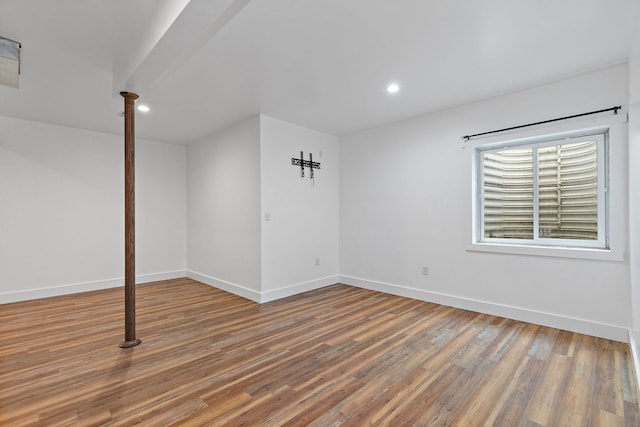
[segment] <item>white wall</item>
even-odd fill
[[[170,270],[177,270],[184,277],[187,264],[187,192],[186,147],[142,140],[136,140],[136,240],[139,247],[136,251],[136,267],[137,275],[147,275]],[[118,143],[122,145],[121,137]]]
[[[254,300],[259,300],[261,285],[260,174],[260,121],[256,116],[188,147],[188,275],[193,278]]]
[[[599,261],[546,257],[469,252],[464,249],[471,240],[471,218],[472,182],[470,149],[462,149],[461,136],[469,134],[598,109],[626,103],[628,92],[627,66],[623,65],[504,96],[350,135],[341,139],[340,198],[340,269],[343,282],[466,308],[626,341],[626,329],[630,325],[628,261]],[[626,224],[627,166],[627,141],[614,141],[611,157],[611,168],[618,187],[611,189],[613,215]],[[622,228],[622,241],[627,234],[626,225],[617,224]],[[422,275],[422,266],[429,267],[429,275]],[[619,243],[625,250],[628,244],[624,241]]]
[[[122,285],[124,271],[123,236],[123,137],[22,120],[0,117],[0,303]],[[136,158],[137,174],[137,246],[136,250],[138,282],[184,276],[186,265],[186,151],[183,147],[137,140]],[[159,192],[158,183],[164,188]]]
[[[338,138],[264,116],[256,116],[188,147],[188,276],[258,302],[264,302],[334,283],[338,281]],[[316,172],[316,182],[300,178],[299,169],[291,165],[291,157],[298,156],[301,150],[314,152],[315,160],[322,163],[322,169]]]
[[[636,29],[630,56],[629,69],[629,170],[629,187],[630,248],[631,302],[632,320],[632,326],[630,336],[634,355],[636,370],[636,380],[640,379],[640,24]],[[640,10],[637,15],[640,22]],[[638,386],[640,387],[640,380]]]
[[[339,159],[339,141],[337,137],[274,119],[263,115],[260,119],[261,140],[262,236],[262,302],[338,282],[339,181],[338,177]],[[304,158],[309,160],[309,152],[313,153],[313,161],[321,163],[321,169],[314,171],[315,179],[310,180],[310,173],[307,168],[303,179],[299,168],[291,164],[291,157],[299,158],[300,151],[304,151]]]

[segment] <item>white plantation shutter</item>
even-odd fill
[[[481,235],[483,239],[537,240],[546,242],[575,240],[584,241],[595,241],[591,245],[603,242],[598,233],[604,234],[604,227],[599,216],[604,216],[603,178],[597,173],[603,162],[599,162],[599,156],[604,156],[604,134],[591,137],[575,137],[503,148],[480,151],[480,203]]]

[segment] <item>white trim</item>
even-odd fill
[[[339,283],[339,276],[329,276],[275,289],[262,292],[247,288],[243,286],[219,279],[208,275],[187,270],[187,277],[236,295],[243,297],[258,303],[264,303],[276,300]]]
[[[16,302],[64,295],[91,291],[118,287],[123,286],[124,277],[110,279],[54,286],[16,291],[12,291],[0,293],[0,304]],[[136,276],[136,284],[139,284],[186,277],[185,269],[166,272],[156,273],[140,275]]]
[[[462,297],[380,282],[349,276],[340,275],[340,282],[349,285],[399,296],[406,297],[453,307],[541,325],[623,342],[628,342],[629,335],[626,327],[602,323],[532,310]]]
[[[183,278],[187,277],[185,270],[175,270],[177,271],[172,271],[139,275],[136,276],[136,284],[140,284],[153,282]],[[125,279],[121,279],[122,282]]]
[[[640,349],[637,342],[635,340],[633,332],[629,330],[628,340],[631,352],[632,363],[635,382],[634,383],[636,386],[636,390],[640,392]]]
[[[255,302],[260,303],[261,293],[258,291],[247,288],[243,286],[215,278],[211,276],[189,270],[187,270],[186,275],[189,278],[206,284],[233,294],[239,296],[246,298]]]
[[[261,293],[261,302],[264,303],[291,296],[301,293],[321,288],[339,283],[339,276],[335,275],[336,276],[330,276],[296,284],[267,291]]]
[[[465,246],[466,250],[472,252],[483,252],[502,253],[520,255],[528,255],[545,256],[563,258],[571,258],[610,261],[624,261],[624,252],[619,250],[613,249],[582,248],[578,247],[542,246],[523,244],[524,245],[499,243],[479,242],[477,243],[470,243]]]

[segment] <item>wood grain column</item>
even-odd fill
[[[125,205],[125,326],[125,338],[119,347],[126,348],[133,347],[141,343],[140,339],[136,338],[135,325],[135,101],[139,95],[128,92],[119,92],[124,99],[125,108],[124,113],[124,143]]]

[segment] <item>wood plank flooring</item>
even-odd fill
[[[186,278],[137,286],[137,330],[143,344],[127,350],[117,347],[123,337],[123,289],[115,289],[9,304],[0,306],[0,426],[91,426],[168,425],[211,426],[427,426],[640,426],[637,398],[628,348],[626,344],[341,285],[336,285],[267,304],[260,305]]]

